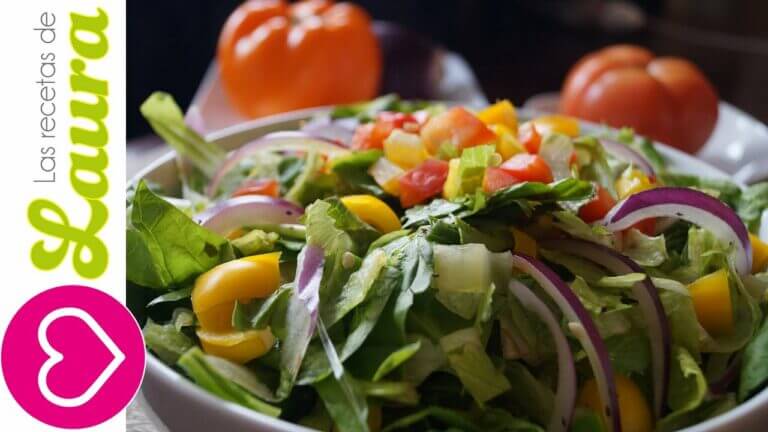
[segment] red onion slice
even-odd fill
[[[317,138],[303,132],[296,131],[274,132],[247,144],[230,154],[214,175],[209,184],[206,192],[209,197],[213,197],[218,191],[219,186],[224,177],[244,159],[260,151],[301,151],[306,152],[314,148],[325,155],[330,157],[345,154],[349,151],[334,141]]]
[[[599,141],[607,152],[616,157],[632,164],[649,176],[656,176],[654,168],[646,158],[636,151],[627,145],[610,139],[601,138]]]
[[[349,147],[356,128],[359,123],[356,118],[348,118],[333,120],[328,117],[321,117],[310,120],[302,127],[301,131],[313,137],[331,141],[338,143],[346,147]]]
[[[643,220],[658,217],[671,217],[685,220],[710,231],[721,241],[731,246],[731,258],[739,274],[746,275],[750,273],[752,265],[752,248],[747,229],[743,222],[733,210],[721,201],[705,193],[693,189],[672,187],[661,187],[633,194],[615,206],[604,218],[603,223],[610,231],[620,231],[626,229]]]
[[[578,298],[567,284],[555,273],[543,263],[536,259],[528,256],[515,254],[512,258],[513,267],[531,276],[554,301],[569,321],[568,326],[572,333],[580,342],[587,355],[593,371],[603,406],[602,410],[610,431],[617,432],[621,431],[618,397],[614,380],[614,375],[608,352],[600,335],[591,317]]]
[[[656,418],[660,418],[667,394],[670,370],[671,346],[671,339],[669,323],[657,290],[650,278],[646,277],[644,281],[636,283],[632,288],[633,295],[638,302],[648,328],[648,333],[652,356],[654,411]],[[616,275],[621,275],[631,273],[645,273],[642,268],[629,258],[608,247],[588,241],[575,239],[562,239],[555,241],[544,242],[542,246],[581,257],[604,267]]]
[[[197,215],[193,219],[212,231],[222,235],[226,235],[237,228],[255,224],[280,224],[297,223],[304,212],[302,208],[286,200],[266,196],[254,195],[247,195],[224,200]]]
[[[509,290],[520,302],[525,308],[533,312],[544,322],[553,337],[558,356],[558,380],[555,398],[555,404],[547,431],[552,432],[568,431],[576,402],[577,386],[577,378],[574,358],[566,337],[561,328],[558,320],[551,311],[530,289],[520,282],[512,280],[509,285]]]
[[[289,301],[287,314],[290,318],[286,327],[286,337],[281,345],[280,356],[281,370],[288,375],[288,382],[293,383],[299,371],[308,346],[311,340],[318,322],[319,290],[323,274],[324,258],[324,250],[318,246],[308,245],[303,248],[298,257],[296,276],[293,291]],[[282,383],[280,389],[284,389]]]

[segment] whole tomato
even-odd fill
[[[371,27],[370,18],[362,8],[348,3],[335,4],[328,0],[308,0],[290,4],[282,0],[249,0],[238,7],[229,17],[222,30],[218,44],[218,58],[223,85],[233,105],[243,114],[251,118],[307,107],[354,102],[369,99],[377,94],[381,75],[382,64],[380,48]]]
[[[629,45],[614,45],[587,55],[575,64],[567,76],[563,87],[560,109],[563,113],[618,127],[628,126],[634,128],[637,132],[690,153],[695,153],[703,146],[714,128],[718,115],[718,97],[712,85],[698,68],[687,60],[671,57],[655,57],[653,53],[641,47]]]

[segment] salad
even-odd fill
[[[142,112],[156,132],[178,152],[179,190],[164,190],[144,180],[128,191],[127,292],[129,305],[143,327],[147,348],[158,358],[210,393],[268,416],[327,431],[461,430],[466,431],[671,431],[695,424],[727,411],[762,390],[768,382],[768,325],[765,316],[768,282],[768,244],[757,236],[768,201],[768,183],[742,188],[732,183],[673,172],[651,142],[626,129],[582,133],[580,122],[557,114],[522,120],[511,103],[503,100],[480,110],[403,100],[391,95],[361,104],[337,107],[305,122],[300,130],[270,133],[230,153],[205,140],[168,94],[155,93],[142,105]]]

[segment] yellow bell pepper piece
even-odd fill
[[[726,269],[722,269],[700,278],[688,286],[693,302],[698,321],[707,332],[714,335],[725,335],[731,333],[733,329],[733,314],[728,273]]]
[[[383,141],[384,153],[385,157],[395,164],[406,170],[416,167],[429,157],[419,135],[409,133],[396,129]]]
[[[203,350],[208,354],[227,359],[240,364],[246,363],[267,353],[274,345],[275,339],[270,329],[258,330],[215,332],[201,329],[197,329],[197,334],[200,340]]]
[[[536,257],[538,249],[537,243],[535,239],[523,231],[513,228],[511,230],[513,234],[515,242],[514,248],[514,252],[527,255],[532,257]]]
[[[365,222],[372,226],[379,231],[383,233],[399,230],[401,226],[398,216],[395,213],[388,205],[379,199],[371,195],[350,195],[341,198],[342,203],[353,213]]]
[[[246,257],[221,264],[198,277],[192,291],[191,298],[193,310],[198,319],[201,327],[207,330],[220,331],[232,329],[231,318],[235,301],[247,302],[255,298],[263,298],[268,296],[278,288],[280,281],[279,252],[270,253]]]
[[[443,197],[448,200],[452,200],[458,197],[461,193],[461,180],[459,171],[460,163],[460,158],[454,158],[449,161],[449,170],[443,188]]]
[[[572,137],[577,137],[580,132],[580,128],[578,120],[572,117],[556,114],[537,117],[531,121],[536,127],[537,132],[543,136],[552,133],[560,133]]]
[[[488,127],[497,135],[497,143],[496,141],[497,152],[502,156],[502,160],[506,160],[514,155],[525,151],[521,144],[518,141],[515,135],[510,128],[502,124],[493,124]]]
[[[623,199],[633,194],[653,188],[654,184],[641,170],[634,168],[627,168],[615,182],[615,188],[620,199]]]
[[[513,134],[517,134],[518,125],[518,121],[515,108],[509,100],[501,100],[479,112],[476,116],[487,125],[498,124],[502,125],[509,129]]]
[[[749,234],[753,252],[752,274],[768,270],[768,243],[762,241],[756,236],[752,234]]]
[[[640,388],[630,379],[617,373],[614,377],[618,398],[621,427],[623,432],[650,432],[653,428],[653,422],[649,406]],[[578,405],[588,408],[601,414],[605,424],[605,419],[599,394],[596,382],[593,378],[585,383],[580,391],[578,399]]]
[[[399,180],[405,172],[402,168],[394,164],[385,157],[381,157],[369,168],[368,172],[382,189],[389,194],[395,196],[399,196],[400,190],[400,185]]]

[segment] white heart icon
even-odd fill
[[[38,341],[42,349],[48,357],[38,373],[38,387],[43,396],[51,403],[60,407],[71,408],[83,405],[90,401],[125,360],[125,355],[92,316],[84,310],[73,307],[64,307],[49,312],[40,322],[37,333]],[[81,395],[69,398],[60,396],[54,393],[48,385],[48,375],[54,366],[61,362],[65,358],[62,354],[52,347],[48,339],[47,330],[54,321],[65,317],[72,317],[80,319],[91,329],[101,342],[112,354],[113,358],[89,387]]]

